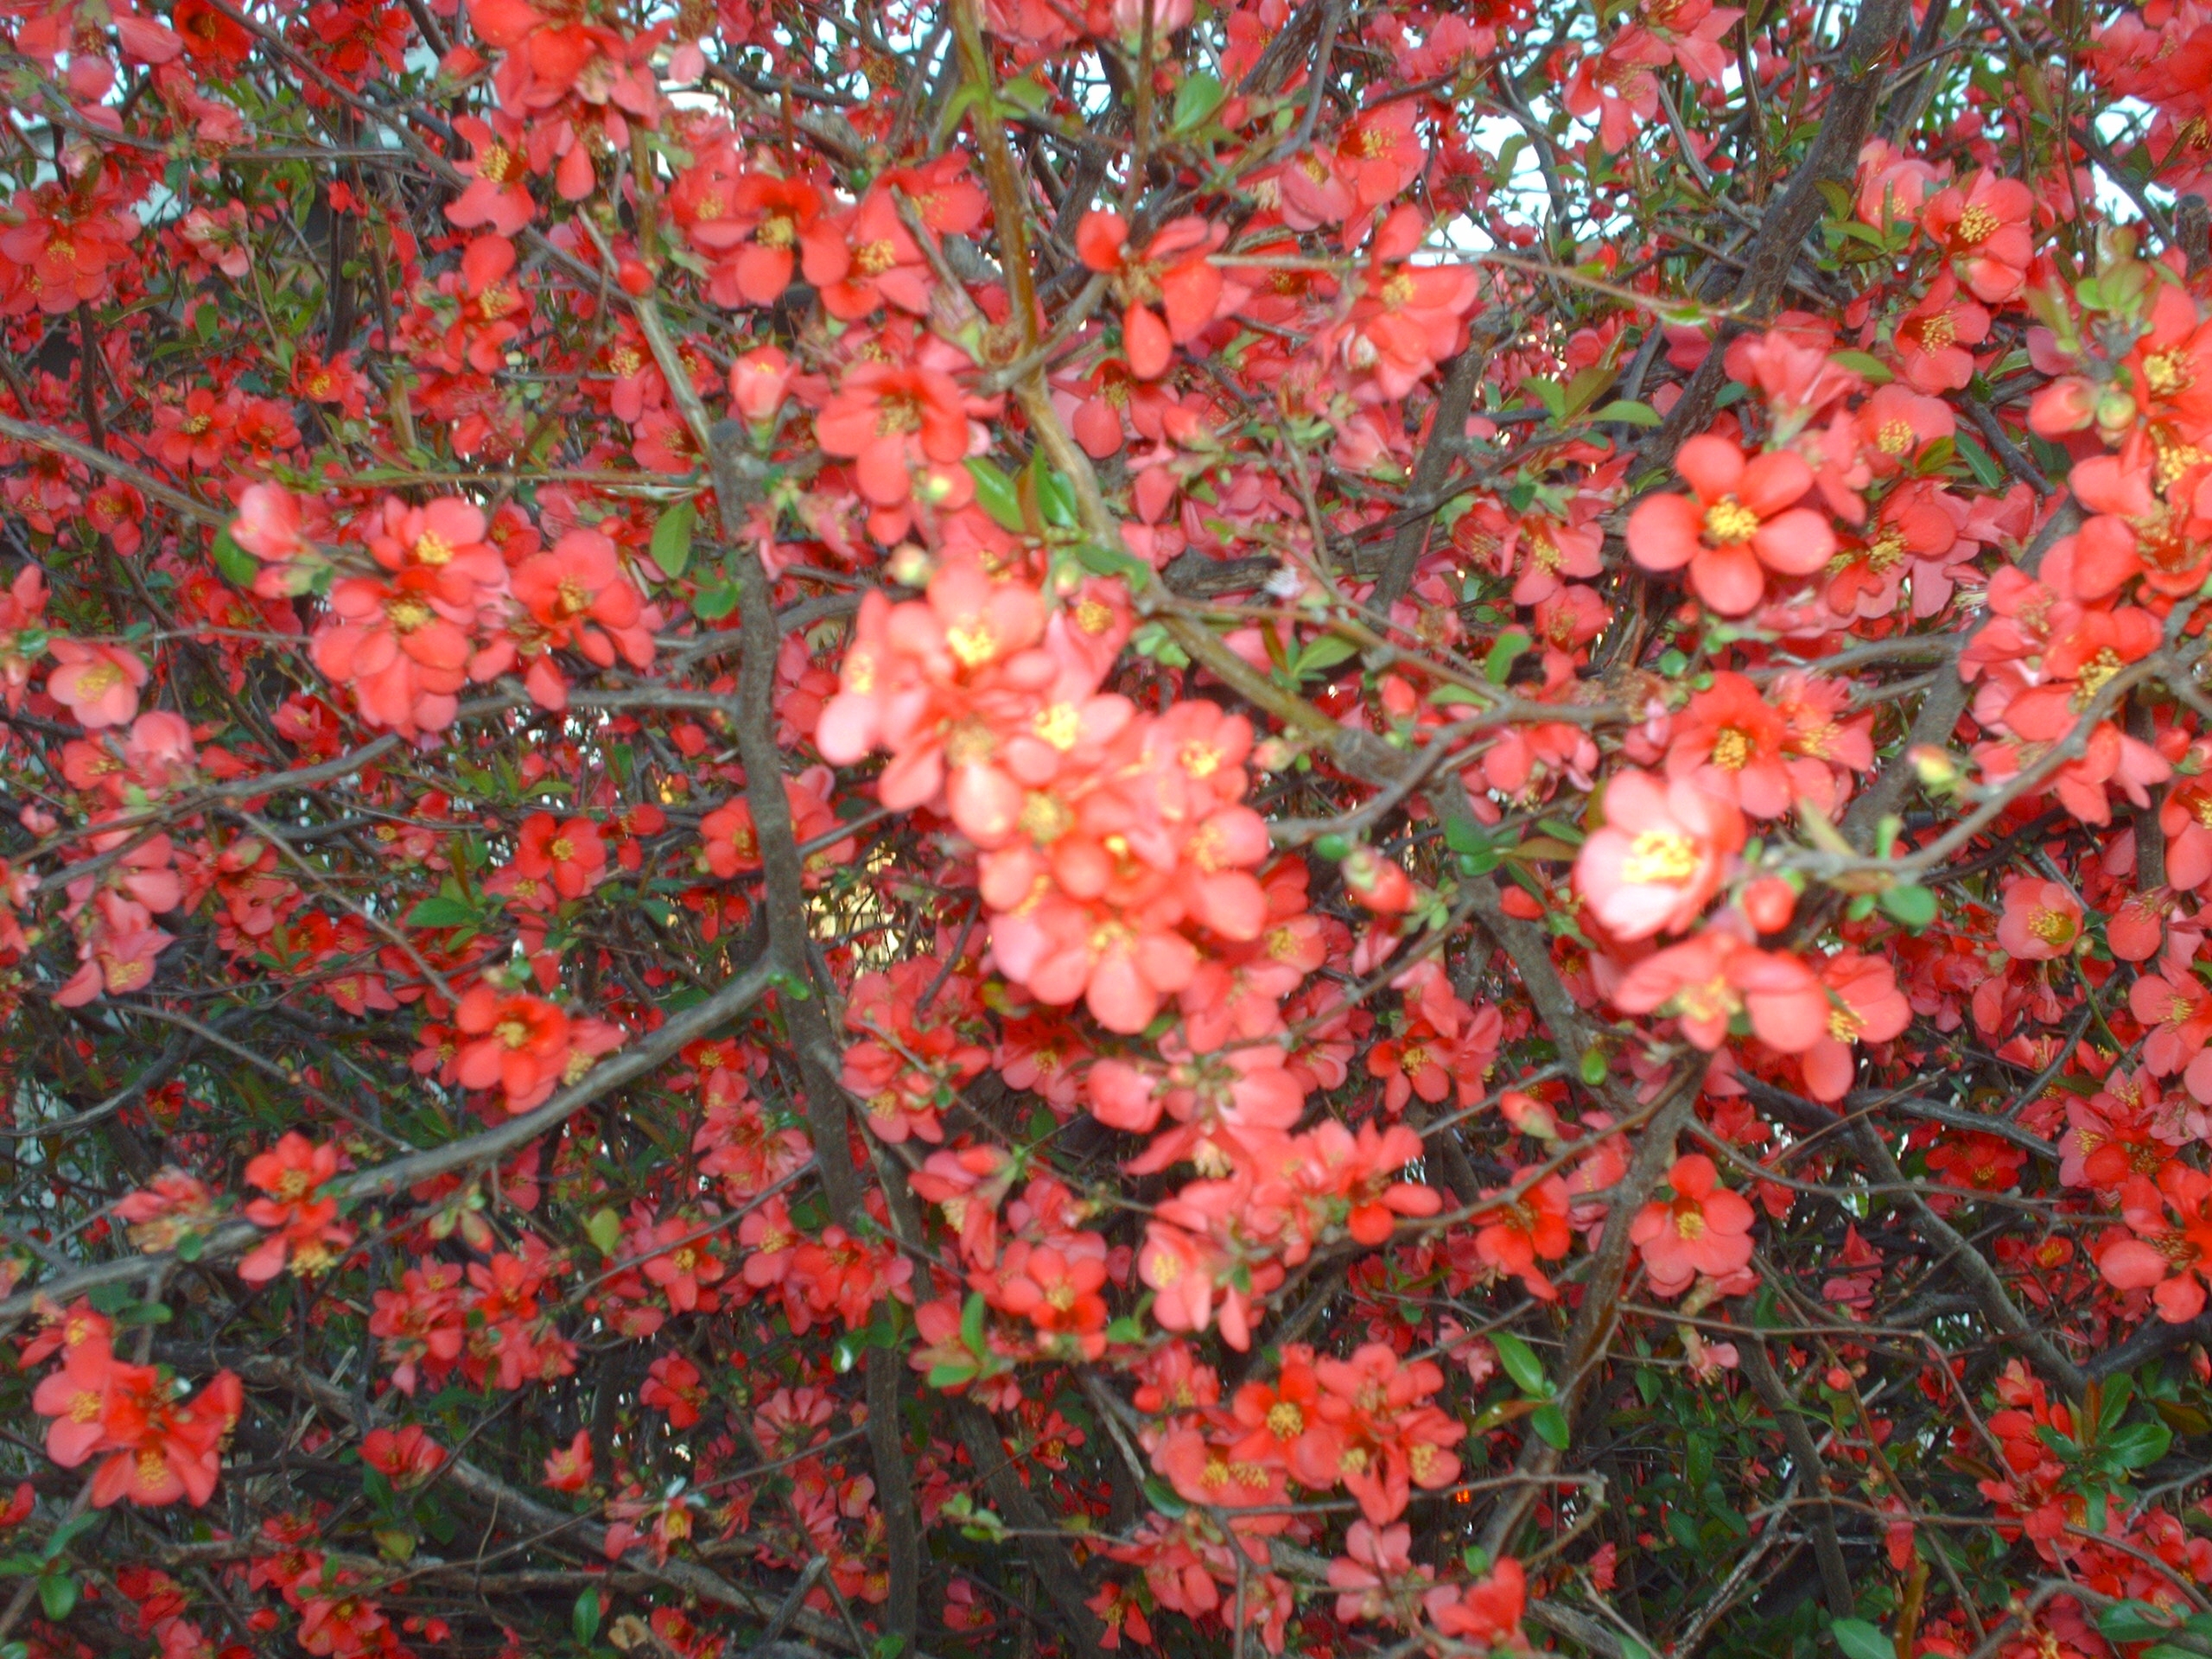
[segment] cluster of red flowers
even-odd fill
[[[127,1497],[135,1505],[154,1507],[187,1499],[196,1507],[205,1505],[216,1490],[223,1450],[242,1410],[243,1391],[237,1376],[222,1370],[194,1395],[165,1368],[123,1361],[113,1352],[111,1325],[86,1304],[54,1314],[47,1330],[27,1344],[17,1357],[22,1370],[58,1356],[58,1367],[41,1380],[31,1401],[34,1410],[50,1420],[44,1440],[47,1453],[56,1464],[72,1469],[99,1457],[89,1490],[92,1504],[105,1508]]]

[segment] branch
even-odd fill
[[[584,1077],[541,1106],[493,1128],[372,1167],[331,1184],[328,1192],[346,1203],[391,1195],[451,1171],[496,1160],[533,1141],[612,1090],[653,1071],[694,1039],[707,1035],[750,1007],[772,988],[779,972],[776,963],[765,958],[729,981],[708,999],[671,1017],[650,1036],[600,1061]],[[88,1267],[0,1300],[0,1323],[22,1319],[48,1303],[62,1303],[92,1288],[141,1276],[152,1266],[175,1259],[169,1252],[120,1258]],[[206,1264],[243,1253],[267,1236],[251,1222],[226,1223],[201,1238],[196,1261]]]

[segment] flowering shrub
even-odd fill
[[[951,0],[817,6],[501,0],[19,0],[3,8],[12,145],[0,153],[0,1149],[1,1471],[0,1656],[852,1655],[1205,1654],[2133,1659],[2212,1650],[2212,688],[2202,673],[2212,586],[2212,16],[2194,3],[1543,6],[1529,0]]]

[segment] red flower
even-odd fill
[[[150,677],[146,665],[136,653],[120,647],[56,638],[48,649],[61,665],[49,674],[48,693],[68,709],[87,731],[129,724],[138,712],[138,691]]]
[[[535,216],[537,207],[529,190],[529,175],[523,151],[524,139],[522,124],[503,111],[493,111],[488,120],[467,114],[454,119],[454,131],[472,147],[473,156],[456,163],[456,170],[471,181],[461,196],[444,208],[448,220],[461,229],[486,228],[503,238],[514,238]]]
[[[1539,1260],[1558,1261],[1567,1255],[1573,1236],[1569,1223],[1570,1195],[1564,1179],[1555,1175],[1545,1176],[1515,1198],[1476,1215],[1476,1249],[1484,1262],[1498,1272],[1517,1275],[1530,1294],[1546,1301],[1556,1300],[1558,1292],[1537,1264]]]
[[[1814,974],[1793,956],[1761,950],[1717,927],[1639,962],[1611,993],[1615,1007],[1635,1015],[1662,1011],[1680,1017],[1684,1035],[1700,1049],[1717,1050],[1728,1037],[1730,1023],[1738,1014],[1747,1014],[1753,1034],[1783,1053],[1805,1053],[1828,1033],[1829,1007],[1827,994]]]
[[[1442,1586],[1427,1594],[1422,1603],[1440,1635],[1453,1640],[1519,1650],[1528,1645],[1520,1624],[1526,1605],[1526,1580],[1519,1561],[1509,1557],[1501,1559],[1480,1581],[1465,1586]]]
[[[1826,1033],[1802,1055],[1801,1063],[1808,1094],[1824,1103],[1840,1100],[1848,1091],[1856,1071],[1853,1046],[1859,1042],[1886,1042],[1900,1035],[1911,1020],[1911,1007],[1897,987],[1893,966],[1888,960],[1845,949],[1821,964],[1819,976],[1830,1000]]]
[[[1997,928],[1998,943],[2013,958],[2029,961],[2048,961],[2069,955],[2082,933],[2083,910],[2080,903],[2065,886],[2042,878],[2018,878],[2005,885],[2004,910]]]
[[[607,851],[597,825],[588,818],[572,817],[562,823],[546,812],[530,815],[522,826],[512,868],[526,876],[549,879],[561,898],[573,899],[583,897],[607,877]]]
[[[362,1459],[402,1491],[421,1484],[443,1465],[448,1454],[418,1425],[407,1425],[397,1430],[379,1426],[363,1438]]]
[[[464,995],[455,1011],[454,1024],[464,1039],[456,1058],[458,1082],[469,1089],[502,1088],[511,1112],[524,1111],[545,1099],[560,1081],[571,1053],[571,1027],[568,1016],[554,1004],[525,994],[503,995],[481,983]]]
[[[639,1399],[645,1405],[666,1411],[671,1428],[682,1429],[697,1424],[709,1397],[697,1367],[681,1355],[667,1355],[656,1359],[649,1368],[647,1378],[639,1389]]]
[[[1981,344],[1988,336],[1991,315],[1980,305],[1958,297],[1956,279],[1947,271],[1936,277],[1925,296],[1900,319],[1894,335],[1899,366],[1907,383],[1921,392],[1935,395],[1965,389],[1975,372],[1975,359],[1970,347]]]
[[[1605,930],[1626,942],[1689,929],[1722,885],[1733,855],[1745,842],[1743,817],[1731,803],[1686,782],[1661,783],[1649,773],[1630,770],[1619,772],[1606,784],[1604,798],[1605,825],[1587,837],[1574,865],[1574,884]]]
[[[927,314],[934,283],[929,267],[887,189],[872,188],[849,215],[803,227],[792,221],[802,248],[802,270],[819,291],[823,308],[841,321],[858,321],[887,304],[917,316]]]
[[[854,477],[862,496],[880,506],[894,506],[909,499],[916,475],[936,463],[935,476],[949,484],[955,476],[950,470],[969,454],[968,413],[960,387],[949,375],[929,368],[865,361],[849,372],[816,423],[818,441],[825,453],[855,460]]]
[[[651,667],[654,655],[652,632],[661,622],[658,609],[648,605],[623,570],[613,543],[599,531],[577,528],[563,534],[550,550],[527,557],[512,573],[513,594],[537,626],[526,643],[534,651],[572,646],[601,668],[613,667],[618,657],[633,669]],[[556,704],[539,697],[541,706],[565,707],[565,691]]]
[[[579,1429],[569,1444],[555,1451],[544,1459],[543,1484],[552,1490],[572,1493],[581,1491],[591,1482],[594,1471],[593,1448],[589,1429]]]
[[[1215,319],[1224,295],[1224,278],[1209,258],[1226,243],[1227,230],[1189,214],[1166,224],[1141,251],[1130,249],[1127,223],[1116,212],[1087,212],[1077,230],[1077,250],[1085,266],[1112,276],[1115,291],[1123,304],[1123,348],[1132,372],[1141,380],[1158,379],[1172,361],[1173,344],[1188,343]]]
[[[1642,1252],[1653,1289],[1662,1296],[1677,1296],[1700,1274],[1722,1280],[1747,1268],[1753,1250],[1749,1231],[1755,1218],[1751,1206],[1738,1193],[1720,1185],[1713,1160],[1698,1154],[1678,1158],[1667,1176],[1674,1197],[1649,1202],[1633,1222],[1630,1237]]]
[[[2096,1254],[2100,1270],[2115,1287],[2124,1290],[2150,1288],[2162,1319],[2177,1324],[2196,1318],[2205,1307],[2207,1276],[2212,1275],[2212,1179],[2176,1160],[2161,1168],[2156,1184],[2141,1176],[2132,1177],[2121,1192],[2122,1218],[2137,1236],[2107,1243]]]
[[[1689,439],[1675,458],[1676,471],[1691,485],[1695,496],[1657,495],[1647,498],[1632,513],[1625,534],[1630,555],[1646,569],[1666,571],[1689,566],[1691,586],[1711,609],[1726,616],[1744,616],[1757,608],[1764,594],[1766,573],[1802,578],[1823,569],[1834,550],[1834,537],[1826,519],[1811,509],[1794,506],[1813,483],[1812,469],[1793,451],[1765,453],[1749,459],[1728,439],[1705,435]]]
[[[1969,289],[1985,303],[1997,304],[2016,298],[2024,289],[2027,268],[2033,257],[2033,242],[2028,227],[2035,200],[2027,186],[2018,181],[1997,177],[1984,168],[1963,185],[1953,185],[1928,200],[1922,213],[1923,229],[1949,255]]]
[[[320,1196],[322,1189],[338,1173],[340,1153],[334,1143],[315,1145],[296,1132],[286,1134],[273,1149],[257,1155],[246,1166],[245,1180],[267,1196],[250,1201],[244,1210],[247,1218],[273,1234],[240,1262],[239,1275],[249,1283],[260,1284],[275,1278],[289,1261],[294,1272],[307,1277],[327,1269],[355,1237],[352,1226],[337,1221],[337,1201]]]

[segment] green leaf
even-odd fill
[[[1007,474],[987,459],[969,458],[965,464],[976,485],[977,503],[995,523],[1003,529],[1020,532],[1025,526],[1015,484]]]
[[[50,1573],[38,1580],[39,1600],[48,1620],[58,1622],[67,1618],[79,1601],[79,1592],[78,1583],[73,1577],[65,1573]]]
[[[961,1327],[962,1340],[970,1352],[981,1358],[987,1351],[988,1306],[980,1293],[971,1293],[963,1309]]]
[[[408,925],[431,928],[450,928],[474,925],[479,918],[475,911],[454,899],[434,895],[417,903],[406,917]]]
[[[1848,1659],[1895,1659],[1895,1644],[1891,1637],[1871,1622],[1855,1618],[1835,1620],[1830,1629],[1838,1646]]]
[[[2111,1641],[2129,1643],[2152,1641],[2171,1633],[2173,1626],[2153,1605],[2138,1601],[2120,1602],[2104,1610],[2096,1619],[2100,1631]]]
[[[1936,919],[1938,910],[1937,900],[1933,892],[1916,884],[1889,888],[1879,894],[1880,907],[1895,920],[1916,931],[1928,926]]]
[[[671,580],[681,576],[690,563],[697,509],[690,500],[677,502],[660,515],[651,537],[651,554],[657,566]]]
[[[588,1647],[598,1630],[603,1614],[599,1591],[595,1588],[587,1588],[580,1593],[572,1611],[571,1625],[576,1642]]]
[[[1500,633],[1485,658],[1484,672],[1486,679],[1492,684],[1503,685],[1509,677],[1514,662],[1531,647],[1533,641],[1527,631],[1518,628],[1510,628]]]
[[[1996,489],[2005,483],[2006,471],[1974,437],[1962,432],[1954,434],[1956,453],[1964,458],[1980,486],[1986,489]]]
[[[2114,1431],[2101,1443],[2099,1449],[2107,1461],[2127,1470],[2139,1469],[2153,1464],[2164,1456],[2171,1443],[2172,1433],[2161,1422],[2147,1421],[2126,1425]]]
[[[1579,1073],[1586,1086],[1595,1089],[1604,1084],[1610,1072],[1609,1059],[1601,1049],[1594,1046],[1585,1051],[1580,1058]]]
[[[1541,1361],[1523,1340],[1510,1332],[1493,1332],[1491,1339],[1503,1369],[1525,1395],[1537,1398],[1548,1398],[1552,1391]]]
[[[1470,817],[1463,814],[1452,814],[1446,817],[1444,823],[1445,838],[1448,848],[1454,853],[1468,855],[1478,855],[1492,851],[1492,842],[1478,823]]]
[[[599,1210],[589,1217],[586,1224],[587,1235],[602,1255],[611,1258],[615,1255],[622,1231],[620,1218],[615,1211],[610,1207]]]
[[[973,1363],[945,1362],[933,1365],[927,1374],[926,1380],[930,1387],[941,1391],[966,1383],[976,1376],[976,1368]]]
[[[259,562],[237,543],[228,526],[217,530],[213,541],[213,556],[219,570],[228,581],[240,587],[252,587],[260,569]]]
[[[1146,1478],[1142,1490],[1147,1503],[1155,1510],[1172,1519],[1179,1517],[1187,1512],[1189,1507],[1164,1479],[1155,1475]]]
[[[1522,382],[1521,389],[1542,406],[1554,419],[1560,418],[1567,410],[1567,390],[1553,379],[1532,378]]]
[[[1334,635],[1325,635],[1306,644],[1299,652],[1297,670],[1299,677],[1303,679],[1337,665],[1357,655],[1358,647],[1351,642]]]
[[[1110,1344],[1128,1345],[1141,1343],[1145,1338],[1142,1325],[1135,1319],[1124,1315],[1111,1320],[1106,1330],[1107,1339]]]
[[[1618,398],[1595,411],[1592,419],[1603,422],[1619,422],[1639,427],[1655,428],[1662,425],[1663,417],[1649,404]]]
[[[741,600],[740,590],[722,575],[719,573],[699,585],[690,605],[694,614],[702,621],[718,621],[736,610]]]
[[[1185,133],[1203,125],[1219,107],[1225,99],[1225,88],[1215,76],[1201,72],[1189,75],[1177,90],[1174,104],[1173,130]]]
[[[1830,360],[1860,375],[1874,386],[1887,384],[1894,378],[1893,372],[1879,359],[1866,353],[1857,351],[1842,351],[1830,353]]]
[[[1568,1446],[1571,1428],[1563,1410],[1554,1402],[1547,1402],[1530,1414],[1530,1424],[1538,1435],[1555,1449],[1563,1451]]]

